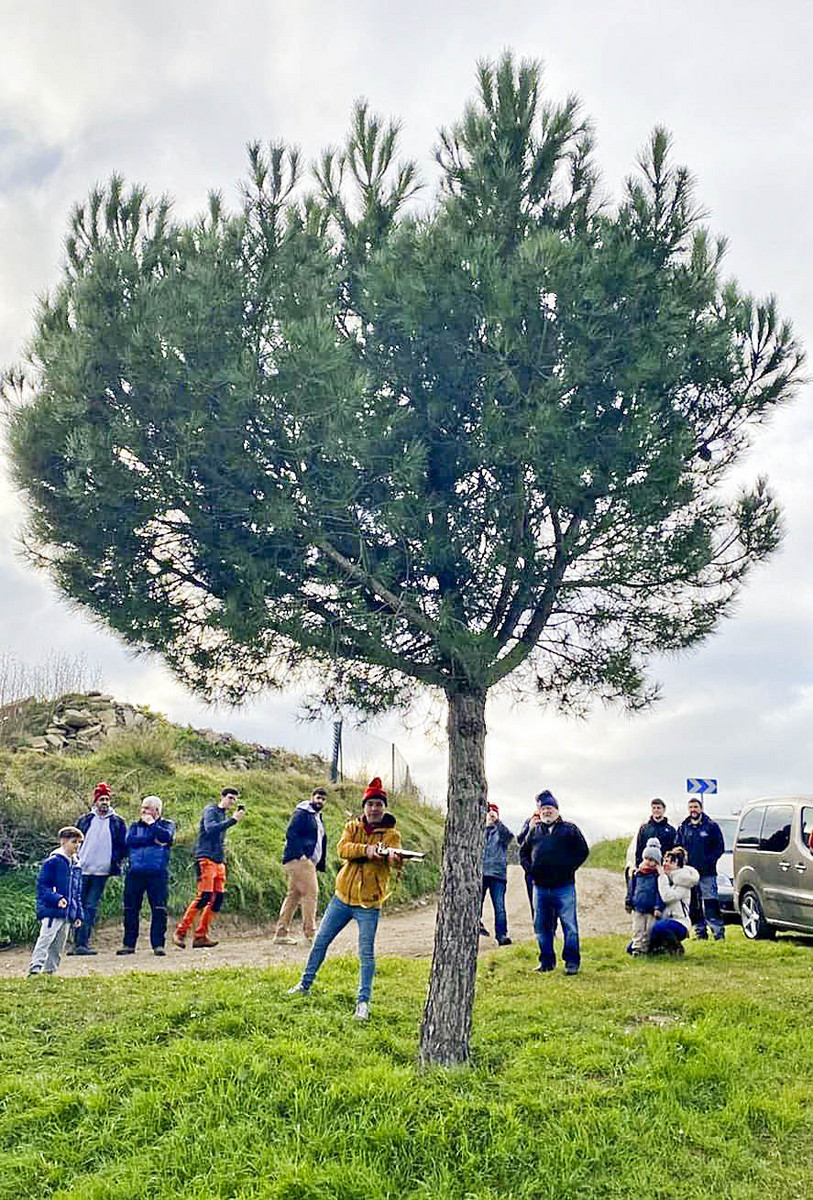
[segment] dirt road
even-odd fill
[[[181,951],[169,943],[166,958],[155,958],[148,945],[148,922],[142,918],[141,935],[136,955],[117,958],[115,951],[120,945],[120,927],[109,925],[99,931],[95,944],[100,953],[93,957],[64,956],[59,973],[64,977],[111,975],[137,971],[160,972],[233,966],[269,966],[299,963],[307,956],[308,945],[301,940],[301,930],[293,929],[300,942],[292,947],[272,945],[273,927],[248,926],[224,915],[213,931],[222,941],[215,949]],[[624,877],[606,870],[583,868],[577,878],[579,929],[583,937],[629,932],[629,919],[624,910]],[[388,913],[385,909],[376,939],[376,955],[423,957],[431,955],[437,907],[433,899]],[[506,906],[513,942],[533,941],[534,936],[521,867],[510,866]],[[24,974],[30,957],[28,949],[16,949],[0,954],[0,978]],[[352,924],[333,942],[329,954],[353,954],[356,948],[356,930]],[[481,953],[497,949],[493,937],[479,939]],[[493,913],[488,898],[483,921],[493,934]]]

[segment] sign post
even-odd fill
[[[718,789],[717,786],[717,779],[687,778],[687,792],[691,795],[698,795],[703,796],[707,794],[716,794]]]

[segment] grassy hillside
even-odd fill
[[[0,982],[0,1200],[452,1200],[619,1200],[647,1195],[655,1200],[805,1200],[813,1194],[813,1064],[804,1039],[813,1019],[813,943],[792,939],[750,945],[737,935],[722,946],[691,944],[684,960],[629,960],[618,938],[587,942],[582,973],[574,979],[534,974],[532,947],[514,947],[480,962],[473,1070],[448,1073],[420,1071],[416,1065],[417,1032],[429,966],[425,962],[385,960],[380,967],[371,1022],[362,1029],[351,1018],[357,971],[355,960],[328,960],[309,998],[286,998],[295,973],[286,969]]]
[[[62,825],[73,822],[87,809],[95,782],[105,778],[113,789],[117,811],[129,822],[136,818],[141,798],[150,792],[163,798],[165,815],[178,824],[178,841],[171,859],[169,912],[179,914],[195,891],[191,854],[202,809],[227,784],[238,784],[248,811],[245,821],[228,833],[229,871],[227,909],[262,921],[276,917],[286,886],[281,860],[285,829],[295,804],[308,796],[316,783],[326,783],[324,762],[280,752],[273,766],[235,772],[223,763],[236,753],[235,747],[213,746],[193,732],[163,722],[120,734],[94,754],[79,756],[0,752],[0,821],[24,866],[0,872],[0,945],[30,939],[35,929],[33,894],[37,862],[55,846],[55,831]],[[438,883],[443,818],[437,809],[395,796],[391,799],[405,845],[427,851],[425,863],[411,864],[399,886],[403,897],[434,891]],[[358,812],[360,791],[357,783],[332,786],[324,812],[329,847],[333,849],[348,812]],[[324,900],[332,892],[338,860],[329,849],[327,872],[319,878]],[[120,881],[107,888],[103,912],[107,916],[120,914]]]
[[[626,851],[630,841],[629,836],[610,839],[606,839],[594,844],[591,848],[587,866],[597,868],[602,868],[620,873],[624,871]]]

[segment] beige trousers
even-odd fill
[[[632,950],[645,953],[648,951],[650,932],[655,919],[652,913],[632,912]]]
[[[304,936],[311,939],[314,935],[318,896],[318,887],[316,865],[312,860],[302,858],[285,863],[284,867],[287,877],[287,892],[282,904],[276,929],[276,936],[286,936],[289,932],[291,922],[297,909],[301,906]]]

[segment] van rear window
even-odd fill
[[[760,844],[760,835],[765,811],[765,807],[757,807],[744,814],[741,820],[736,840],[737,847],[758,849]]]

